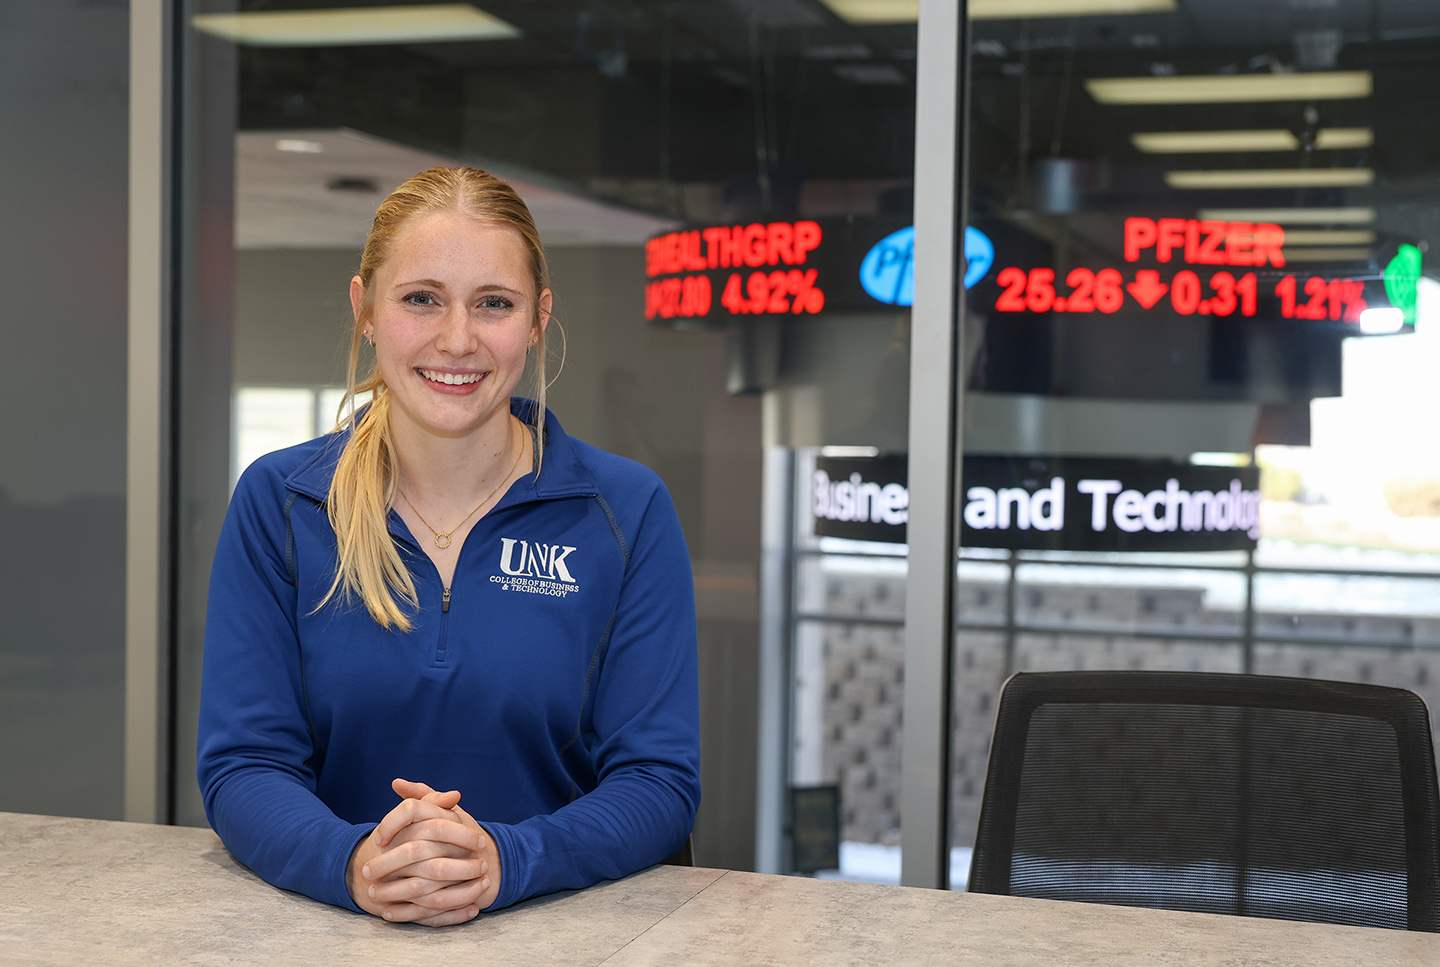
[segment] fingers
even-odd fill
[[[428,884],[441,888],[416,897],[410,900],[385,904],[380,913],[387,920],[428,923],[439,916],[446,923],[461,922],[474,916],[474,912],[456,919],[452,915],[463,914],[468,910],[478,911],[486,903],[493,901],[493,897],[485,899],[492,884],[487,876],[477,879],[451,884]],[[416,879],[416,888],[420,888],[427,882]]]
[[[368,880],[380,880],[395,876],[408,867],[427,861],[446,858],[465,860],[470,859],[479,860],[483,853],[480,836],[476,831],[453,822],[441,823],[426,822],[421,826],[413,826],[380,853],[366,861],[360,873]]]
[[[380,903],[411,901],[446,888],[455,883],[484,878],[489,871],[488,861],[476,858],[455,858],[441,857],[422,861],[404,868],[380,880],[372,881],[367,888],[368,895]]]
[[[402,798],[409,798],[420,799],[427,795],[436,791],[426,783],[396,777],[392,782],[392,789]]]
[[[471,906],[462,910],[450,911],[422,920],[412,921],[427,926],[446,926],[466,922],[478,915],[478,907]]]
[[[412,781],[401,778],[392,779],[392,789],[403,799],[415,799],[430,802],[446,809],[453,808],[459,801],[462,795],[457,791],[437,791],[426,783]]]
[[[406,903],[385,908],[382,915],[385,919],[394,922],[410,922],[427,926],[447,926],[466,922],[478,916],[479,907],[473,904],[455,909],[443,911],[435,911],[421,906]]]
[[[450,808],[450,812],[457,816],[462,823],[478,831],[483,831],[479,823],[467,812],[457,805]],[[456,793],[457,797],[460,794]]]
[[[411,825],[429,820],[440,820],[463,829],[462,820],[453,809],[419,799],[404,799],[384,817],[372,833],[377,844],[383,847],[388,845],[400,831]]]
[[[492,889],[492,881],[486,876],[471,880],[448,884],[440,884],[440,888],[430,893],[419,896],[410,901],[414,905],[437,911],[458,909],[471,905],[481,908],[493,902]]]
[[[490,837],[470,815],[458,806],[461,796],[457,790],[439,791],[425,783],[396,777],[391,786],[402,801],[386,815],[352,859],[352,865],[361,865],[362,887],[356,903],[390,921],[442,926],[462,923],[474,918],[483,907],[494,902],[498,891],[498,865],[491,877]]]

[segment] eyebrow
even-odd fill
[[[396,282],[393,288],[397,289],[415,286],[421,286],[448,291],[447,286],[438,280],[430,279],[418,279],[414,280]],[[518,296],[523,296],[523,292],[505,285],[494,283],[477,286],[475,292],[491,292],[496,291],[512,293]]]

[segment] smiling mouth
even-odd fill
[[[452,374],[423,369],[417,371],[425,378],[432,381],[448,385],[462,385],[476,383],[485,377],[486,373],[462,374]]]

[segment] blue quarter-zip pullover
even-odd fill
[[[265,456],[245,471],[232,498],[211,574],[199,731],[198,774],[209,821],[233,855],[270,883],[355,910],[344,884],[353,848],[398,801],[389,782],[399,776],[462,792],[462,805],[496,840],[502,877],[495,910],[531,896],[627,875],[672,855],[689,836],[700,797],[696,628],[690,562],[672,502],[657,475],[642,466],[571,439],[547,412],[543,469],[520,478],[467,535],[449,588],[393,510],[389,527],[417,586],[420,604],[410,633],[382,630],[357,600],[318,607],[336,573],[336,541],[324,505],[345,434],[334,434]],[[533,402],[515,398],[511,412],[526,420]]]

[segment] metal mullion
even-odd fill
[[[963,218],[963,85],[966,2],[951,0],[920,0],[917,29],[916,111],[915,172],[915,286],[911,320],[908,460],[909,506],[901,799],[901,882],[905,885],[944,889],[948,885],[951,650],[956,554],[956,494],[961,423],[956,361],[961,313],[957,266],[962,262],[960,241]]]
[[[130,7],[127,368],[124,818],[130,821],[164,822],[170,814],[171,648],[170,596],[173,555],[170,505],[172,498],[169,389],[170,317],[173,310],[171,233],[173,172],[172,153],[173,4],[168,0],[132,0]]]
[[[795,621],[800,622],[810,622],[836,624],[868,625],[890,627],[903,627],[906,620],[902,617],[894,617],[832,614],[824,613],[805,612],[795,614]]]

